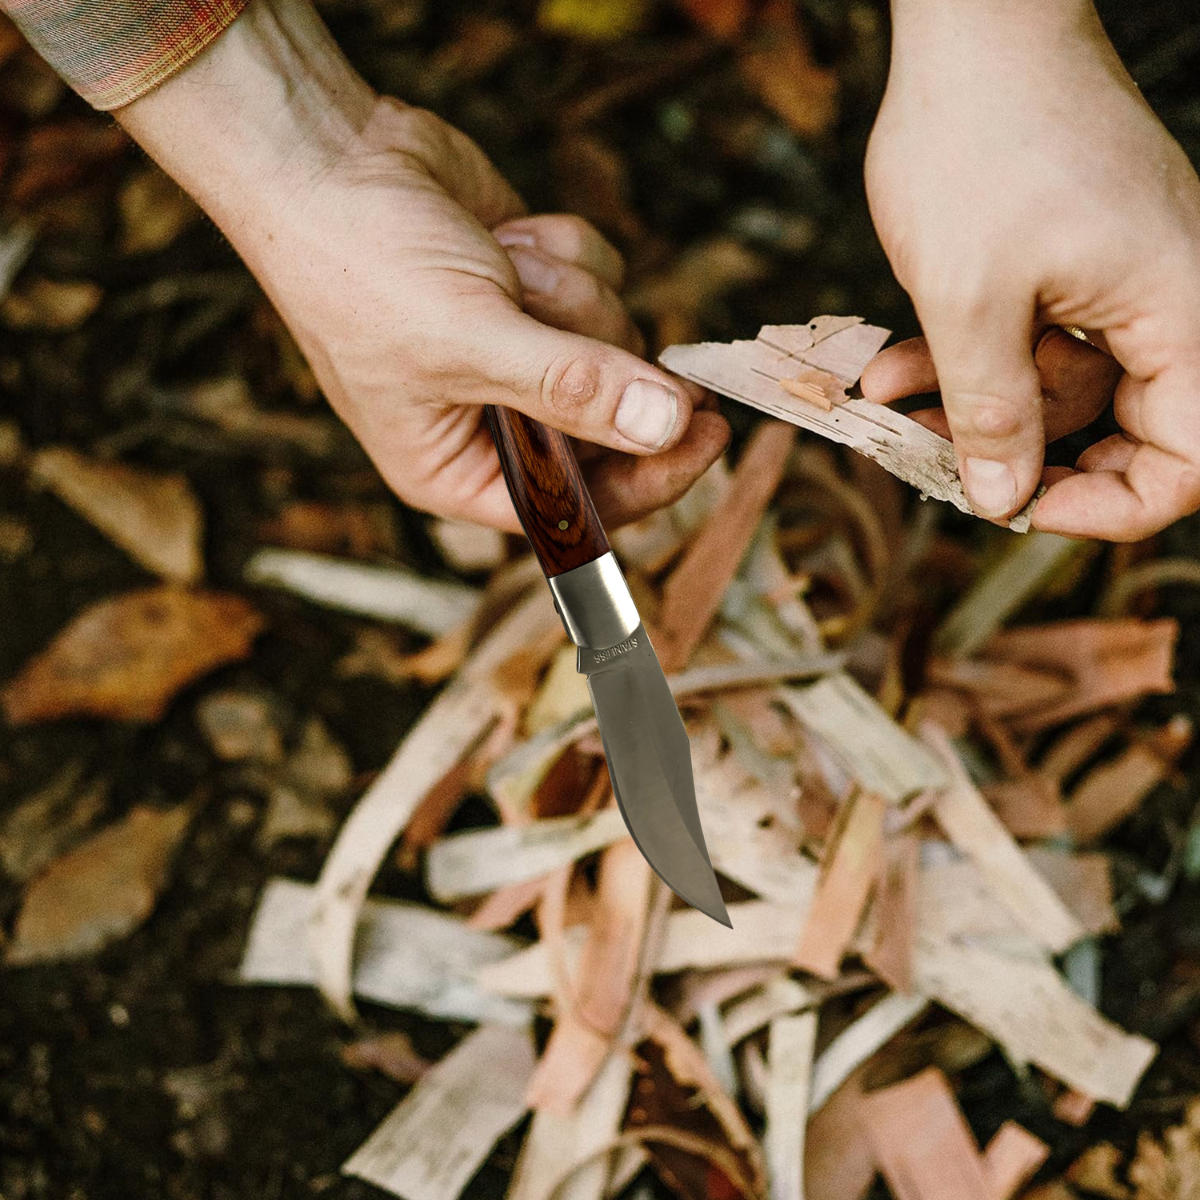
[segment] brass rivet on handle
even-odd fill
[[[558,526],[558,530],[564,531],[569,528],[569,521],[565,519],[559,521]]]

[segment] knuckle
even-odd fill
[[[961,418],[959,424],[966,426],[966,431],[979,437],[991,440],[1006,440],[1014,437],[1021,432],[1025,423],[1019,405],[993,397],[968,397],[959,397],[958,410]]]
[[[578,355],[555,361],[546,371],[542,384],[542,398],[548,412],[572,416],[593,402],[601,390],[602,371],[599,362],[587,355]]]

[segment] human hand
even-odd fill
[[[1180,149],[1142,100],[1108,42],[1090,5],[1077,0],[981,0],[968,6],[933,0],[894,0],[893,70],[867,156],[867,183],[873,218],[898,278],[910,293],[927,339],[886,349],[863,373],[863,395],[883,403],[940,387],[945,412],[925,415],[925,424],[953,437],[966,490],[979,514],[1000,520],[1018,511],[1042,481],[1050,487],[1033,512],[1035,528],[1071,535],[1123,540],[1141,539],[1200,506],[1200,182]],[[1088,425],[1111,400],[1122,433],[1095,443],[1072,469],[1043,470],[1044,442]],[[1042,336],[1054,324],[1101,332],[1116,362],[1057,331]]]
[[[524,206],[473,142],[428,112],[369,94],[311,18],[306,26],[286,0],[257,0],[198,62],[132,106],[125,121],[203,203],[262,283],[303,350],[330,402],[350,426],[395,492],[414,507],[517,531],[518,524],[483,415],[484,404],[509,406],[579,438],[578,455],[599,514],[609,525],[631,520],[675,499],[723,452],[729,428],[716,411],[695,411],[704,393],[640,359],[641,339],[617,296],[623,270],[620,256],[591,225],[571,216],[525,216]],[[251,188],[235,164],[219,179],[195,163],[196,147],[163,132],[217,91],[205,70],[244,92],[262,69],[264,43],[272,50],[263,87],[269,94],[281,71],[287,75],[285,137],[296,145],[263,177],[262,155],[275,155],[276,136],[238,152],[259,160]],[[230,117],[239,138],[263,101],[248,110],[244,102]],[[312,91],[296,97],[296,78]],[[219,165],[231,155],[215,145]]]

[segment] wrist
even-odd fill
[[[256,224],[255,215],[291,200],[334,165],[356,141],[370,117],[376,96],[345,58],[308,0],[253,0],[233,24],[187,66],[151,92],[113,114],[128,132],[188,191],[231,238],[240,227]]]
[[[1049,51],[1068,43],[1106,38],[1092,0],[891,0],[894,68],[907,60],[947,54],[954,58],[974,57],[977,50],[996,56],[1003,61],[1028,50]]]

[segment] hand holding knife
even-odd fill
[[[587,677],[617,802],[633,839],[653,869],[681,898],[727,926],[731,925],[707,851],[696,804],[689,743],[674,699],[593,505],[566,435],[514,410],[489,406],[485,411],[514,507],[551,588],[556,608],[577,651],[577,669]]]

